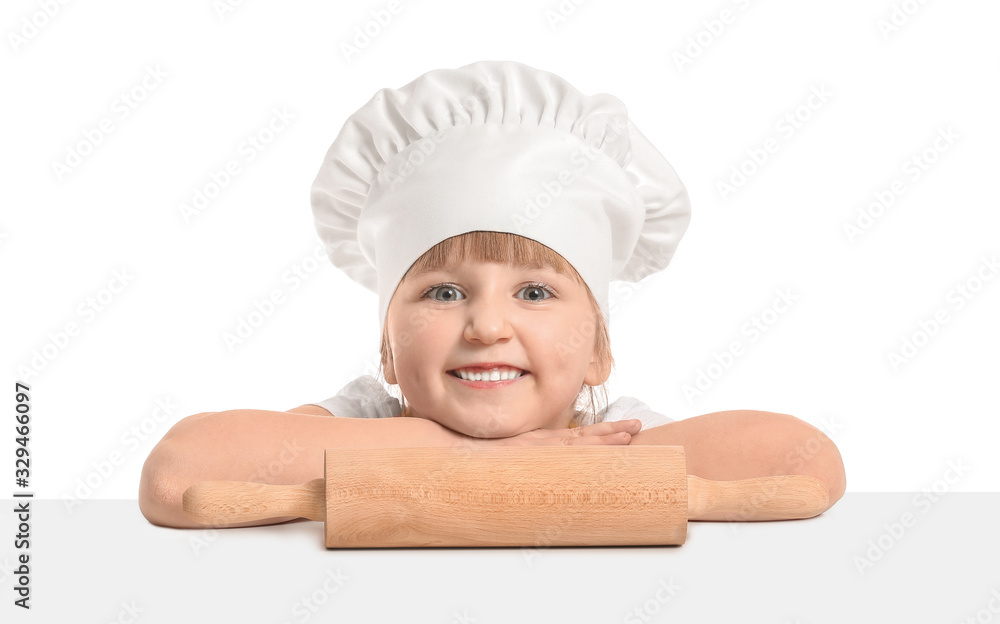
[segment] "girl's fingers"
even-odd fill
[[[574,435],[581,436],[600,436],[612,434],[619,432],[626,431],[631,434],[638,433],[641,429],[641,421],[634,419],[629,420],[598,423],[573,429]]]
[[[579,444],[592,445],[627,445],[631,443],[631,437],[641,430],[642,422],[636,419],[622,421],[604,422],[570,429],[554,430],[536,430],[524,433],[514,437],[497,440],[484,439],[474,441],[481,445],[488,445],[493,444],[518,446],[527,445],[575,445]]]
[[[565,438],[562,443],[572,445],[628,445],[631,441],[631,435],[627,432],[623,431],[607,435],[597,435],[583,436],[575,438]]]

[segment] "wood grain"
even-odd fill
[[[327,521],[326,547],[487,546],[523,546],[654,545],[682,544],[686,537],[686,513],[687,487],[683,446],[563,446],[559,447],[499,447],[491,449],[429,448],[387,448],[373,454],[370,449],[328,448],[325,456]]]

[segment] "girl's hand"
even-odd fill
[[[474,446],[535,446],[612,444],[613,445],[628,445],[631,441],[631,436],[637,434],[642,428],[641,420],[633,419],[619,421],[605,422],[569,429],[537,429],[507,438],[475,438],[461,434],[466,444],[470,443]]]

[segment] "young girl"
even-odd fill
[[[610,280],[637,281],[667,266],[688,223],[690,210],[686,191],[670,165],[629,120],[623,103],[608,94],[584,95],[558,76],[514,62],[483,61],[456,69],[431,71],[398,90],[383,89],[348,119],[327,154],[311,192],[317,230],[334,265],[379,296],[382,372],[389,385],[398,385],[402,404],[372,376],[359,377],[332,398],[283,412],[238,410],[192,415],[176,424],[152,451],[143,468],[139,497],[141,511],[150,522],[166,526],[199,527],[181,512],[181,495],[188,486],[201,480],[238,480],[280,484],[299,483],[323,476],[323,449],[336,446],[385,447],[408,446],[575,444],[664,444],[684,446],[689,474],[723,481],[781,474],[808,474],[825,482],[831,506],[844,493],[845,477],[839,452],[831,440],[810,425],[789,415],[743,410],[708,414],[675,422],[627,396],[597,411],[592,388],[605,384],[613,366],[607,327]],[[243,526],[286,521],[281,519],[234,525]]]

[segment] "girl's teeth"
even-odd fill
[[[514,371],[502,371],[495,369],[489,372],[475,373],[469,373],[461,370],[457,371],[459,375],[462,379],[474,381],[498,381],[518,378],[522,373]]]

